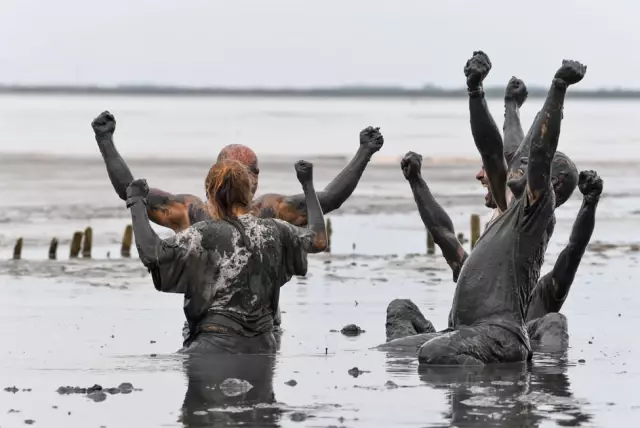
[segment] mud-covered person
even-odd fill
[[[360,143],[356,154],[341,172],[322,191],[316,192],[324,215],[339,208],[351,196],[372,156],[382,148],[384,140],[378,128],[368,127],[360,132]],[[147,199],[147,209],[149,217],[154,223],[171,229],[176,233],[195,223],[210,218],[207,203],[197,196],[188,194],[174,194],[151,187]],[[126,200],[126,189],[133,180],[132,173],[114,145],[113,137],[116,127],[115,116],[106,110],[93,120],[92,125],[97,143],[105,163],[109,178],[117,194],[122,200]],[[289,196],[270,193],[251,200],[250,212],[256,216],[264,218],[277,218],[302,227],[308,222],[306,199],[303,193]],[[257,191],[260,170],[257,156],[248,146],[234,144],[225,146],[218,155],[217,162],[226,159],[239,161],[249,168],[252,185],[252,195]],[[281,322],[279,311],[276,316],[275,325],[277,330]],[[186,337],[189,332],[185,329],[182,334]]]
[[[556,157],[562,117],[562,109],[567,87],[582,80],[587,68],[576,61],[564,61],[555,76],[534,130],[528,152],[528,166],[521,176],[524,182],[522,195],[515,193],[508,208],[495,219],[478,241],[476,249],[468,256],[455,245],[442,241],[450,227],[443,227],[443,236],[433,236],[452,268],[457,285],[449,319],[449,329],[441,334],[428,333],[421,335],[426,341],[419,350],[419,363],[429,365],[452,364],[478,364],[525,361],[531,358],[531,348],[525,326],[526,309],[532,286],[537,282],[548,240],[548,227],[553,223],[556,204],[563,202],[577,184],[566,172],[568,165],[565,156]],[[489,139],[474,132],[474,138],[486,167],[492,193],[499,208],[508,201],[505,194],[506,168],[501,140]],[[435,201],[420,176],[419,156],[410,152],[402,166],[405,177],[409,180],[423,221],[429,230],[435,230],[446,214],[434,212]],[[477,51],[465,68],[470,97],[483,97],[481,82],[490,67],[482,67],[485,55]],[[481,147],[481,143],[499,141],[495,147]],[[492,170],[499,171],[499,178],[492,180]],[[405,338],[413,343],[415,337]],[[494,162],[491,169],[488,161]]]
[[[209,218],[193,225],[166,240],[160,239],[151,227],[147,204],[150,192],[145,180],[134,180],[126,189],[126,205],[130,210],[137,249],[141,260],[151,273],[154,285],[158,291],[185,294],[185,311],[190,333],[181,352],[197,353],[267,354],[276,352],[277,345],[273,332],[273,323],[279,300],[279,289],[295,275],[307,275],[307,254],[325,251],[327,241],[323,214],[313,183],[313,165],[302,160],[294,165],[298,179],[302,186],[307,208],[308,226],[302,228],[280,220],[259,218],[251,213],[252,187],[253,181],[246,166],[235,160],[222,160],[213,165],[205,181]]]

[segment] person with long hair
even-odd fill
[[[135,179],[127,188],[127,206],[130,210],[137,249],[141,260],[151,273],[154,285],[158,291],[185,294],[184,311],[189,324],[189,336],[181,353],[273,353],[277,349],[273,332],[274,316],[277,312],[280,287],[289,281],[293,275],[307,275],[307,253],[317,253],[325,250],[327,242],[323,213],[313,184],[313,164],[300,160],[295,166],[297,177],[303,188],[308,216],[308,227],[299,227],[277,219],[258,218],[250,213],[253,181],[247,167],[236,160],[222,160],[212,166],[205,181],[205,190],[210,219],[196,223],[166,240],[160,239],[150,225],[146,199],[150,192],[145,179]]]

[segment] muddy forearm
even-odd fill
[[[493,198],[499,208],[503,211],[507,208],[506,192],[507,168],[503,152],[504,148],[502,138],[499,130],[494,120],[489,111],[482,88],[469,91],[469,105],[471,128],[474,141],[482,159],[489,182]]]
[[[529,152],[529,161],[527,178],[528,180],[528,188],[534,201],[537,199],[537,194],[549,188],[550,178],[551,163],[556,151],[558,144],[562,119],[562,112],[567,88],[567,84],[562,79],[554,79],[542,109],[539,114],[534,124],[536,128],[532,130],[532,135]]]
[[[147,211],[146,198],[138,197],[134,197],[127,200],[127,206],[131,211],[132,225],[137,249],[140,258],[144,265],[148,267],[158,264],[165,255],[162,241],[151,227]]]
[[[314,234],[310,247],[305,250],[310,253],[316,253],[324,251],[327,245],[327,241],[326,230],[323,212],[314,187],[313,182],[307,182],[303,186],[307,211],[307,226]]]
[[[106,166],[109,178],[117,194],[122,200],[126,200],[126,190],[128,186],[134,179],[132,174],[117,150],[113,142],[113,137],[110,133],[103,135],[96,135],[96,140]]]
[[[325,189],[317,194],[323,212],[326,214],[340,208],[343,203],[350,197],[360,181],[361,177],[373,154],[367,147],[360,146],[356,154],[348,164],[325,188]]]
[[[452,269],[454,276],[454,281],[457,281],[458,274],[467,255],[456,236],[452,221],[444,209],[437,203],[425,181],[421,177],[419,178],[410,180],[410,184],[419,213],[426,228],[432,235],[436,244],[441,248],[443,255]]]
[[[519,108],[517,102],[512,100],[505,100],[505,118],[503,127],[504,139],[504,150],[515,153],[524,139],[524,135],[520,117]]]
[[[574,223],[568,244],[560,254],[553,269],[553,281],[555,285],[555,300],[563,300],[570,288],[574,279],[582,258],[591,238],[595,225],[595,214],[598,203],[598,199],[585,197],[580,210]]]

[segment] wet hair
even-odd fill
[[[220,152],[217,159],[217,163],[223,160],[234,160],[240,162],[248,168],[250,172],[257,175],[259,173],[257,156],[253,150],[246,146],[238,144],[232,144],[224,147]]]
[[[556,151],[551,166],[551,177],[556,179],[559,186],[554,186],[554,191],[556,188],[556,207],[558,207],[566,202],[571,196],[578,184],[579,175],[577,168],[571,159],[564,153]]]
[[[219,220],[236,217],[241,214],[248,212],[252,197],[252,179],[246,166],[242,163],[236,160],[227,159],[218,162],[211,167],[205,181],[205,190],[208,201],[209,211],[212,217]]]

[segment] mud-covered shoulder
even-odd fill
[[[204,251],[218,249],[221,243],[228,242],[232,237],[232,227],[227,223],[222,221],[210,220],[207,220],[196,223],[183,231],[177,233],[174,237],[174,245],[178,246],[187,251]]]

